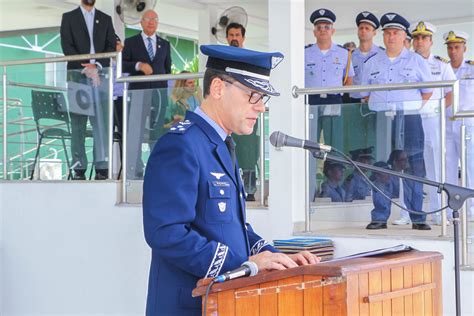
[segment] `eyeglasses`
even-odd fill
[[[257,104],[261,99],[264,104],[265,104],[269,101],[270,97],[270,96],[266,94],[262,94],[254,91],[251,91],[242,87],[241,87],[238,85],[234,85],[235,81],[233,82],[232,82],[228,80],[222,79],[225,82],[234,86],[247,93],[248,96],[249,94],[249,103],[252,104]]]
[[[316,25],[315,28],[318,31],[326,30],[330,30],[332,29],[332,25]]]
[[[158,18],[150,18],[146,17],[142,19],[143,21],[148,22],[158,22]]]

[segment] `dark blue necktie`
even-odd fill
[[[235,171],[235,162],[236,158],[235,149],[235,144],[231,136],[230,135],[226,137],[225,142],[230,154],[232,162],[232,166]]]

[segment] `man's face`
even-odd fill
[[[363,22],[359,24],[358,29],[358,37],[361,42],[369,41],[373,39],[373,38],[376,34],[376,31],[374,27],[368,23],[365,23]]]
[[[332,168],[328,170],[328,178],[333,181],[338,183],[342,180],[343,176],[343,168],[340,166],[333,166]]]
[[[385,46],[387,50],[401,50],[404,46],[404,41],[406,37],[406,33],[403,30],[395,28],[388,28],[383,31],[383,38]]]
[[[147,11],[143,16],[141,22],[141,24],[143,31],[146,35],[151,36],[155,34],[158,27],[158,15],[153,11]]]
[[[415,35],[413,41],[414,50],[418,53],[424,56],[429,55],[433,43],[432,40],[432,36],[428,35]]]
[[[465,43],[448,43],[447,46],[447,50],[449,58],[453,61],[461,61],[463,58],[466,48]]]
[[[264,101],[260,100],[255,104],[251,104],[249,99],[252,92],[262,94],[247,87],[238,82],[229,83],[225,82],[224,93],[222,99],[220,111],[219,115],[226,131],[230,131],[238,135],[250,135],[253,131],[253,129],[259,114],[265,111]]]
[[[226,38],[229,45],[242,48],[243,47],[243,43],[245,39],[242,34],[242,32],[240,28],[230,28],[228,31],[227,36]]]
[[[333,24],[328,22],[318,22],[318,23],[314,25],[314,28],[313,33],[316,38],[318,41],[331,40],[332,36],[335,32],[335,29],[333,28]]]

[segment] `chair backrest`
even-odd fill
[[[55,92],[43,91],[32,90],[32,106],[33,116],[39,130],[39,121],[42,119],[50,119],[64,122],[68,131],[69,131],[69,116],[67,111],[63,109],[67,109],[66,100],[63,93],[59,92]]]

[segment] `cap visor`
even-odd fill
[[[269,82],[269,81],[256,78],[233,73],[228,75],[230,75],[230,76],[238,81],[242,84],[258,92],[269,95],[274,96],[278,96],[280,95]]]

